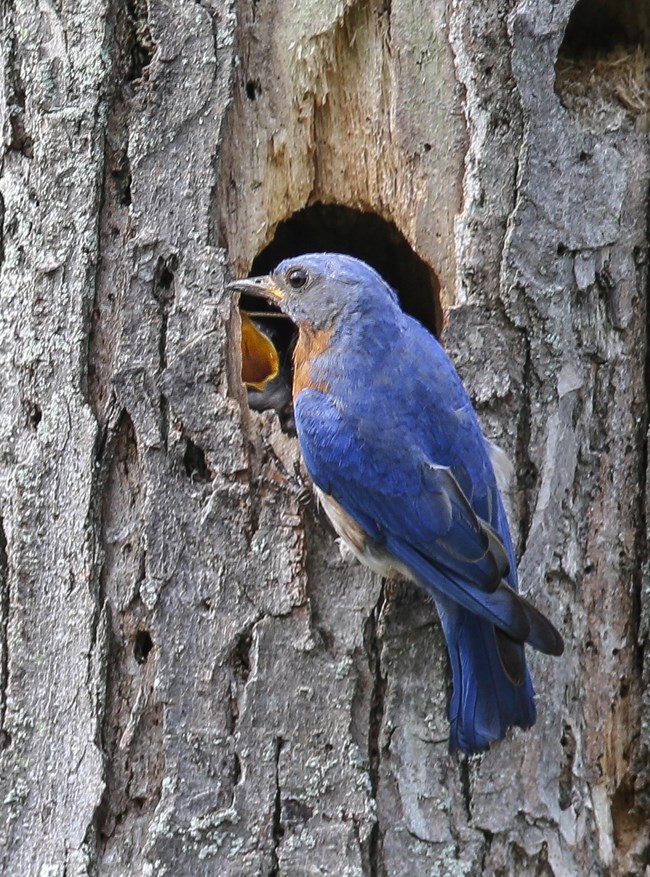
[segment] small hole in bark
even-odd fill
[[[21,153],[27,158],[33,158],[33,142],[32,137],[25,131],[24,114],[22,110],[14,111],[9,118],[11,130],[11,136],[9,144],[9,148],[13,149]]]
[[[40,423],[42,419],[42,410],[38,404],[34,403],[29,406],[28,421],[30,426],[33,431],[37,431]]]
[[[158,298],[163,299],[170,298],[169,293],[173,288],[175,274],[178,268],[178,257],[174,254],[166,258],[160,258],[156,266],[155,287],[156,294]]]
[[[424,143],[424,146],[423,146],[425,153],[427,153],[431,151],[432,147],[433,146],[429,143]]]
[[[230,664],[240,682],[245,683],[249,676],[251,667],[250,664],[250,652],[252,644],[252,636],[247,632],[239,637],[230,657]]]
[[[184,455],[184,465],[187,476],[194,482],[203,483],[213,480],[213,475],[206,461],[205,453],[201,447],[197,445],[188,438],[186,441],[186,447]]]
[[[111,163],[111,173],[118,201],[123,206],[128,207],[131,203],[131,180],[130,161],[126,149],[121,149],[114,154]]]
[[[153,642],[151,636],[147,630],[141,630],[136,633],[134,641],[133,650],[134,657],[137,663],[142,664],[146,662],[149,654],[153,647]]]
[[[249,100],[255,101],[261,92],[261,87],[259,82],[253,80],[249,80],[246,84],[246,94]]]
[[[234,753],[233,765],[232,776],[232,785],[234,786],[238,784],[240,780],[241,776],[241,763],[237,753]]]
[[[162,272],[159,279],[159,287],[163,289],[169,289],[173,283],[174,275],[169,269],[165,267]]]
[[[8,732],[4,731],[0,736],[0,750],[4,751],[10,748],[12,744],[12,735]]]
[[[576,742],[574,733],[569,723],[565,722],[563,725],[563,730],[561,739],[562,751],[562,758],[560,766],[559,789],[559,802],[561,810],[566,810],[572,804],[573,784],[573,771],[576,753]]]

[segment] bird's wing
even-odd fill
[[[308,469],[318,487],[337,501],[360,525],[372,540],[382,545],[413,572],[422,583],[489,621],[518,642],[527,641],[539,650],[555,654],[560,647],[559,635],[547,620],[503,581],[509,570],[508,552],[494,526],[479,516],[466,494],[475,492],[485,507],[493,503],[485,501],[485,490],[463,491],[453,469],[427,458],[420,447],[410,445],[407,436],[391,432],[390,426],[360,422],[327,395],[313,390],[305,390],[298,396],[295,410],[302,451]],[[463,481],[469,476],[465,469],[460,476]]]

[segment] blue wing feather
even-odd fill
[[[473,611],[484,611],[498,624],[498,606],[503,602],[505,608],[511,593],[498,596],[484,606],[474,592],[485,595],[499,590],[500,582],[514,563],[493,531],[483,526],[449,471],[424,459],[417,460],[411,452],[406,460],[380,437],[374,443],[362,442],[352,420],[330,397],[315,390],[305,390],[298,396],[295,411],[304,459],[312,477],[319,488],[336,499],[358,522],[374,540],[382,544],[390,540],[390,551],[412,568],[417,566],[425,583],[435,571],[442,575],[441,588],[452,588],[454,599],[465,600]],[[521,636],[524,624],[523,617],[512,635]],[[468,591],[465,598],[458,592],[459,588]],[[509,623],[504,614],[503,625]]]

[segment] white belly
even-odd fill
[[[321,491],[318,487],[314,486],[316,494],[324,510],[337,533],[360,562],[382,577],[395,578],[403,576],[412,580],[413,576],[405,566],[373,541],[363,529],[340,505],[336,500]]]

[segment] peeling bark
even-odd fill
[[[3,78],[0,93],[0,354],[4,378],[0,390],[0,871],[9,874],[368,875],[637,875],[649,865],[650,691],[648,551],[648,140],[643,113],[600,65],[597,97],[571,78],[585,69],[579,33],[597,56],[605,29],[648,50],[647,12],[634,1],[619,22],[614,4],[598,3],[597,28],[584,27],[584,2],[347,0],[314,2],[86,0],[73,4],[17,0],[2,7]],[[404,307],[439,332],[470,390],[487,433],[507,450],[517,467],[510,503],[523,587],[562,629],[568,647],[562,660],[531,655],[540,715],[535,729],[510,735],[481,758],[447,755],[448,672],[443,638],[432,604],[410,584],[383,583],[343,555],[316,505],[304,502],[304,479],[290,417],[250,410],[240,376],[237,315],[223,281],[318,241],[389,265]]]

